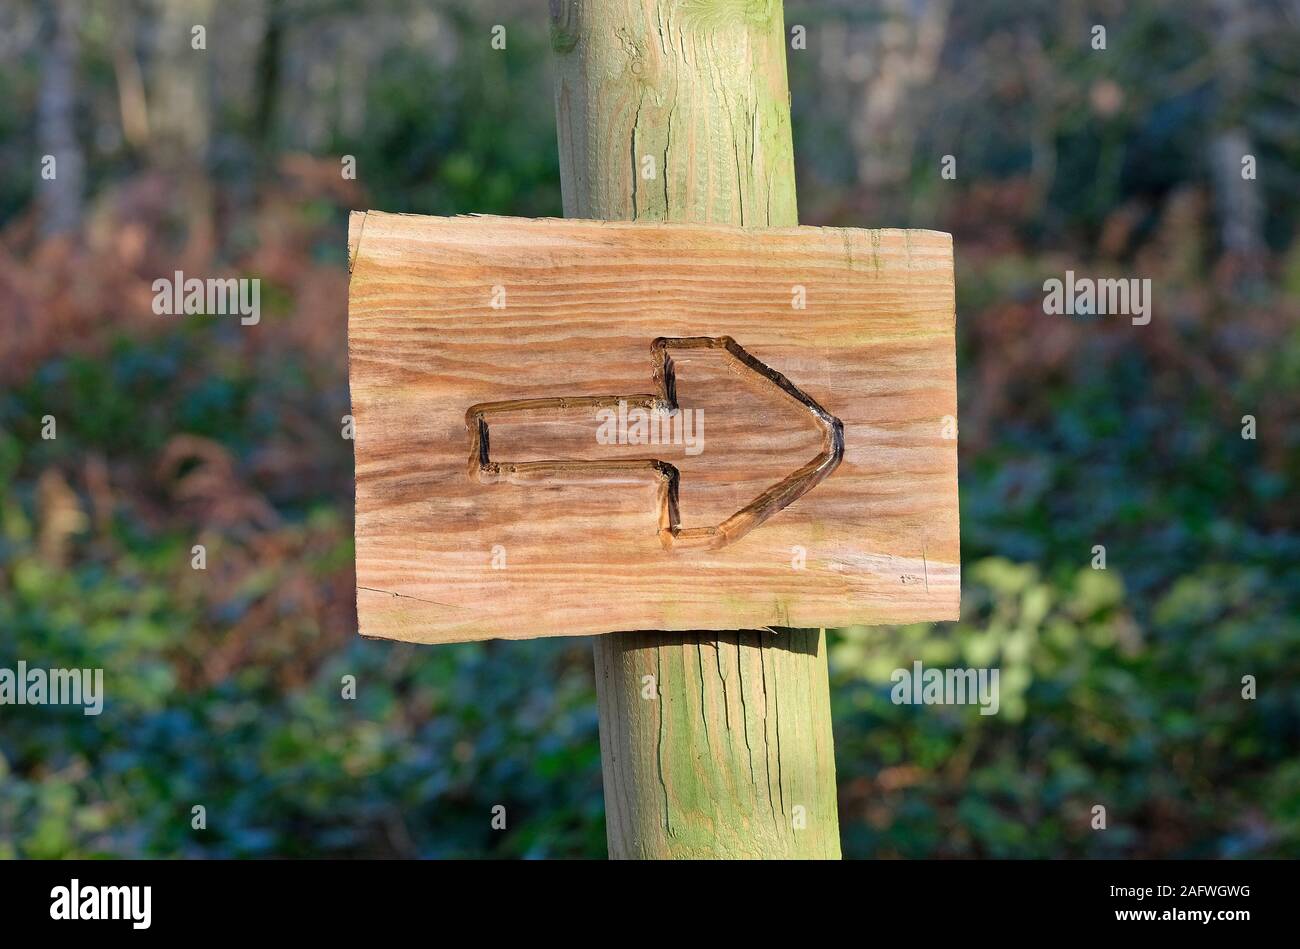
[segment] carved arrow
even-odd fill
[[[733,543],[812,489],[835,470],[843,455],[843,424],[785,377],[752,356],[729,336],[711,337],[657,338],[652,343],[653,377],[657,394],[584,397],[580,396],[489,402],[472,405],[465,415],[470,440],[469,477],[483,484],[505,482],[525,486],[543,481],[586,482],[594,476],[618,478],[645,476],[657,481],[658,535],[665,548],[719,548]],[[769,488],[717,526],[681,528],[678,507],[679,470],[670,463],[653,458],[600,461],[549,460],[512,463],[491,461],[489,450],[489,417],[508,413],[512,416],[575,408],[615,408],[621,403],[657,412],[677,412],[674,365],[669,351],[675,349],[719,349],[737,366],[766,380],[807,410],[823,433],[822,449],[813,459]]]

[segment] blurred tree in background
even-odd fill
[[[558,216],[560,208],[546,10],[527,0],[166,0],[20,0],[0,8],[0,662],[104,668],[108,701],[98,718],[73,707],[0,707],[0,856],[601,856],[604,839],[590,644],[568,639],[417,648],[358,639],[353,602],[351,444],[340,436],[347,397],[345,220],[348,209]],[[857,856],[1300,856],[1300,62],[1300,5],[1293,0],[1097,2],[905,0],[786,2],[786,24],[807,36],[789,55],[803,223],[950,229],[957,246],[964,608],[959,624],[841,629],[830,640],[844,852]],[[154,316],[151,282],[172,272],[262,279],[262,322]],[[1153,280],[1152,322],[1044,315],[1041,282],[1066,272]],[[892,704],[890,673],[914,662],[1001,668],[1001,711]],[[1107,806],[1108,830],[1091,830],[1093,805]],[[207,547],[207,570],[190,569],[192,545]],[[57,156],[58,179],[42,180],[42,156]],[[58,439],[41,439],[42,416],[58,418]],[[190,829],[192,806],[207,808],[207,830]],[[507,830],[490,829],[495,804],[507,806]],[[1241,698],[1244,675],[1258,678],[1258,699]],[[1094,545],[1107,548],[1107,570],[1092,569]],[[490,45],[495,24],[507,27],[506,50]],[[1256,418],[1257,439],[1241,438],[1244,415]],[[355,701],[340,696],[347,675],[358,681]]]

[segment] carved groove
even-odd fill
[[[465,416],[470,438],[469,477],[483,484],[506,482],[522,486],[547,481],[578,483],[622,477],[647,477],[657,482],[658,535],[665,549],[692,548],[718,549],[736,541],[812,489],[835,470],[843,456],[843,424],[780,373],[753,357],[729,336],[657,338],[652,342],[653,380],[658,392],[653,394],[565,397],[487,402],[471,406]],[[548,412],[556,409],[617,407],[621,400],[631,407],[670,412],[678,409],[671,349],[721,349],[732,362],[768,381],[806,409],[823,431],[822,450],[813,458],[715,527],[681,528],[678,507],[679,471],[673,464],[653,458],[594,461],[551,460],[511,463],[491,461],[489,443],[489,416]]]

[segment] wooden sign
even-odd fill
[[[953,267],[950,236],[928,231],[660,225],[483,217],[444,218],[356,212],[350,223],[349,353],[355,435],[357,600],[362,635],[420,642],[606,633],[637,629],[711,630],[897,623],[958,618],[959,570]]]

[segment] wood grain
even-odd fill
[[[355,215],[350,230],[350,370],[356,433],[358,610],[362,635],[422,642],[605,633],[636,629],[687,630],[894,623],[956,618],[959,599],[956,441],[945,437],[945,418],[956,418],[952,253],[948,235],[923,231],[656,225],[479,217],[437,218],[371,213]],[[717,549],[663,546],[656,517],[655,485],[643,478],[582,477],[534,484],[484,483],[470,474],[467,411],[480,403],[650,393],[655,339],[727,336],[806,393],[843,424],[843,458],[831,475],[735,542]],[[683,527],[718,524],[820,452],[823,433],[787,394],[752,383],[710,349],[675,357],[679,405],[704,412],[704,451],[692,456],[680,445],[601,445],[595,414],[568,406],[492,424],[492,455],[518,462],[660,459],[681,471],[680,506]],[[806,309],[793,309],[795,287],[804,287]],[[505,307],[491,305],[503,288]]]

